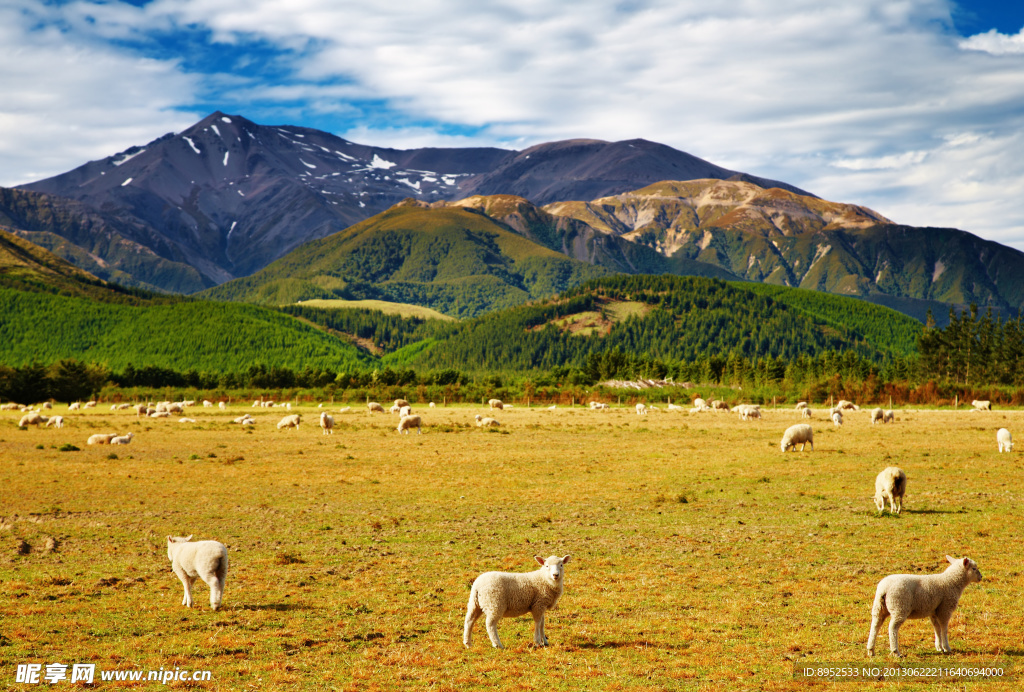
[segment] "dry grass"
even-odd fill
[[[950,627],[951,658],[934,653],[928,621],[909,621],[900,632],[909,663],[1020,662],[1024,651],[1020,530],[1024,471],[1018,454],[997,454],[994,430],[1022,428],[1023,413],[899,412],[897,424],[871,427],[867,412],[849,414],[841,431],[816,419],[816,452],[780,454],[781,431],[798,419],[793,411],[768,412],[761,422],[741,423],[733,414],[610,411],[513,409],[499,413],[501,434],[471,425],[476,408],[423,409],[424,435],[397,436],[394,415],[336,414],[336,435],[322,437],[310,408],[299,431],[277,431],[280,413],[245,408],[259,421],[251,432],[229,423],[243,407],[224,412],[192,408],[195,426],[96,410],[68,415],[64,430],[18,430],[16,413],[4,413],[0,423],[0,673],[11,687],[16,663],[92,662],[102,669],[209,668],[214,678],[196,689],[390,690],[395,689],[750,690],[849,689],[835,683],[792,680],[792,661],[867,661],[864,650],[875,583],[889,573],[939,571],[945,553],[977,559],[986,580],[967,589]],[[529,618],[502,621],[503,653],[491,649],[479,622],[472,651],[462,648],[461,631],[469,584],[483,570],[533,570],[532,555],[572,554],[565,597],[548,619],[549,648],[533,648]],[[197,583],[193,610],[181,607],[181,587],[167,560],[165,535],[189,535],[226,542],[232,562],[222,611],[209,611],[207,586]],[[886,465],[900,465],[909,476],[903,516],[876,516],[871,499],[875,474]],[[85,438],[100,431],[137,433],[128,447],[87,447]],[[954,682],[871,683],[857,689],[963,690]],[[1016,690],[1020,678],[983,689]],[[874,662],[887,662],[884,636]],[[163,689],[152,682],[132,689]]]
[[[336,309],[340,308],[355,309],[378,310],[388,314],[394,314],[404,317],[417,317],[423,319],[437,319],[447,321],[456,321],[453,317],[423,306],[377,300],[312,299],[311,299],[310,300],[300,301],[296,304],[310,307]]]

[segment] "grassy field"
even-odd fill
[[[353,300],[331,299],[311,299],[295,303],[304,306],[329,309],[335,308],[379,310],[387,314],[394,314],[403,317],[417,317],[423,319],[437,319],[447,321],[455,321],[455,318],[423,306],[378,300]]]
[[[995,429],[1022,430],[1024,412],[898,411],[896,424],[871,427],[867,412],[851,413],[838,431],[817,415],[815,452],[780,454],[781,431],[798,420],[793,411],[767,411],[763,421],[742,423],[732,414],[570,410],[514,409],[496,413],[503,427],[491,432],[470,425],[479,407],[423,409],[424,435],[397,436],[394,415],[339,412],[334,436],[322,437],[311,407],[299,431],[277,431],[281,411],[235,406],[227,410],[191,409],[194,425],[93,409],[68,415],[64,429],[17,429],[18,412],[0,413],[0,688],[32,689],[13,682],[20,663],[91,663],[99,670],[209,670],[210,681],[188,683],[189,689],[395,690],[590,690],[1019,689],[1024,677],[966,685],[953,681],[835,683],[792,679],[793,661],[890,663],[884,634],[872,660],[864,654],[875,584],[888,573],[938,573],[947,554],[974,557],[986,578],[967,589],[949,627],[953,656],[935,654],[928,620],[909,620],[900,631],[907,664],[1008,664],[1019,670],[1024,656],[1022,519],[1024,468],[1018,453],[997,454]],[[506,651],[493,650],[479,621],[470,651],[461,646],[461,632],[470,583],[481,571],[532,571],[534,555],[570,555],[565,594],[545,627],[552,646],[533,648],[531,619],[504,620],[499,627]],[[192,611],[181,606],[182,586],[169,568],[165,535],[190,535],[228,544],[231,564],[222,611],[209,610],[207,586],[197,582]],[[900,465],[910,478],[903,516],[876,515],[872,501],[874,476],[887,465]],[[86,447],[90,433],[135,431],[129,447]],[[96,689],[166,689],[156,682],[101,682],[97,672]],[[244,430],[229,421],[247,411],[256,415],[256,429]]]

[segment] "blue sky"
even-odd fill
[[[724,166],[790,182],[830,200],[863,204],[900,223],[956,227],[1024,249],[1024,4],[941,0],[739,0],[711,5],[703,0],[514,0],[422,0],[381,6],[348,0],[157,0],[151,2],[6,0],[0,7],[0,90],[0,185],[15,185],[62,172],[185,127],[216,109],[268,124],[295,124],[323,129],[362,143],[400,147],[485,145],[518,148],[567,137],[656,140]]]

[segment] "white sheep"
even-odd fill
[[[780,445],[781,451],[785,453],[792,447],[795,453],[797,444],[801,445],[800,451],[804,451],[807,444],[811,445],[812,452],[814,448],[813,441],[813,430],[811,425],[805,424],[797,424],[788,428],[785,432]]]
[[[94,400],[90,400],[83,405],[83,408],[95,408],[98,402]]]
[[[19,422],[19,427],[26,427],[29,425],[33,425],[38,427],[39,424],[48,422],[49,418],[41,415],[37,412],[31,412],[24,415]]]
[[[1002,428],[997,431],[997,441],[999,453],[1012,451],[1013,446],[1011,433],[1007,428]]]
[[[837,410],[851,410],[856,411],[860,410],[858,406],[849,401],[845,400],[841,400],[836,403],[835,408]]]
[[[948,623],[965,588],[970,584],[983,579],[976,563],[969,558],[957,559],[947,555],[948,567],[942,574],[920,575],[898,574],[885,577],[878,584],[872,608],[872,620],[867,645],[867,654],[872,657],[877,633],[887,617],[891,616],[889,627],[890,652],[897,657],[903,656],[899,650],[898,633],[900,626],[908,619],[930,618],[933,626],[936,651],[948,654],[952,652],[948,640]]]
[[[177,537],[167,536],[168,546],[168,556],[172,564],[172,568],[183,584],[184,594],[182,605],[191,608],[192,604],[191,588],[197,576],[210,586],[210,602],[212,610],[217,610],[221,606],[229,564],[226,546],[220,542],[211,540],[191,542],[192,534],[187,537]]]
[[[902,501],[906,491],[907,479],[905,472],[897,467],[887,467],[876,476],[874,502],[880,514],[884,510],[885,500],[889,500],[890,513],[900,514],[902,509]]]
[[[883,420],[883,416],[884,414],[882,408],[874,408],[870,413],[870,420],[872,425]]]
[[[149,417],[152,418],[169,418],[171,414],[167,411],[155,411],[151,413],[150,412]]]
[[[212,402],[208,400],[204,400],[203,399],[202,404],[204,408],[208,408],[213,407],[213,402]]]
[[[421,421],[421,417],[417,415],[406,415],[401,418],[397,428],[400,435],[403,431],[408,434],[413,427],[417,429],[418,434],[422,434]]]
[[[49,427],[52,425],[56,428],[63,428],[63,416],[58,415],[50,417],[44,426]]]
[[[738,413],[740,420],[761,419],[762,415],[759,405],[741,404],[734,407],[733,411]]]
[[[499,427],[500,423],[496,419],[490,418],[485,418],[478,414],[475,417],[476,422],[478,427]]]
[[[491,399],[487,402],[491,410],[497,409],[502,411],[504,407],[503,401],[496,399]]]
[[[236,417],[232,422],[236,424],[241,424],[248,420],[252,419],[252,415],[247,413],[239,417]]]
[[[676,404],[669,403],[666,408],[671,411],[680,411],[684,410],[684,407]]]
[[[800,414],[802,418],[811,419],[812,417],[812,412],[810,408],[805,407],[805,408],[800,409]]]
[[[485,615],[485,627],[493,647],[504,648],[497,631],[498,622],[505,617],[516,617],[530,613],[534,620],[534,643],[538,646],[545,646],[549,643],[543,630],[546,611],[556,609],[558,601],[564,590],[564,565],[570,561],[570,554],[562,557],[552,556],[545,559],[535,555],[536,561],[541,565],[540,569],[526,573],[488,572],[481,574],[474,580],[468,602],[464,628],[463,643],[468,649],[471,645],[472,628],[481,615]]]
[[[348,412],[351,408],[350,406],[346,406],[339,409],[338,413],[344,413]]]
[[[407,405],[400,408],[399,413],[401,419],[407,416],[411,415],[411,407]]]
[[[719,400],[713,400],[710,405],[712,410],[719,411],[730,411],[730,407],[723,401]]]
[[[808,403],[804,401],[799,401],[795,406],[795,410],[799,411],[808,408]]]
[[[218,401],[218,408],[221,410],[226,410],[226,402],[222,401]]]
[[[434,402],[429,402],[428,407],[431,408],[435,408],[436,406]]]
[[[703,409],[708,408],[707,402],[702,398],[698,397],[694,399],[692,404],[693,408],[699,409]]]
[[[394,401],[394,406],[397,407],[396,410],[400,410],[403,407],[412,405],[407,400],[400,398],[395,400]]]
[[[43,402],[42,407],[44,409],[52,409],[52,402],[48,401],[44,401],[46,402]]]
[[[145,404],[140,403],[140,404],[135,405],[134,409],[136,410],[137,414],[137,418],[140,418],[144,416],[148,416],[149,413],[148,406]]]
[[[842,412],[838,410],[832,410],[831,415],[831,419],[835,427],[841,427],[843,424],[843,419]]]
[[[320,426],[322,429],[324,435],[332,435],[335,421],[333,417],[325,411],[320,413]]]
[[[971,402],[971,404],[974,410],[983,411],[991,411],[991,402],[988,400],[975,400]]]
[[[185,417],[179,419],[178,423],[195,423],[196,421],[197,420],[191,418]]]
[[[648,411],[646,406],[642,403],[637,403],[635,408],[637,415],[647,415]]]
[[[261,407],[262,403],[260,400],[254,400],[251,406],[251,407],[255,408],[257,407]]]
[[[69,411],[80,410],[81,406],[80,402],[74,402],[70,404],[68,409]]]
[[[291,402],[288,402],[285,404],[286,410],[291,411],[292,407]]]
[[[290,414],[281,419],[277,425],[277,429],[292,428],[298,429],[302,418],[297,414]]]
[[[894,422],[894,410],[885,410],[883,413],[883,423],[887,423]]]
[[[123,436],[118,436],[111,438],[109,444],[114,445],[125,445],[129,444],[134,436],[134,433],[130,432]]]
[[[243,420],[241,423],[242,426],[250,426],[255,425],[255,419],[250,418]]]
[[[384,412],[384,408],[380,403],[374,402],[367,402],[368,411],[369,413],[378,412]]]
[[[104,444],[109,444],[111,439],[118,436],[115,432],[111,434],[94,434],[89,437],[87,441],[87,445]]]

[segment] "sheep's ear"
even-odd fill
[[[965,557],[963,560],[962,564],[964,568],[968,568],[969,570],[971,561],[969,558]]]
[[[534,555],[535,559],[541,566],[545,565],[545,561],[542,557]]]
[[[566,564],[570,561],[571,555],[565,555],[562,559],[562,563],[565,564]]]
[[[168,535],[167,538],[168,543],[172,543],[175,542],[174,537]]]
[[[951,564],[957,564],[959,561],[951,556],[947,554],[946,556],[946,560]]]
[[[190,535],[184,538],[185,543],[186,542],[190,541],[193,537],[194,534],[190,534]]]

